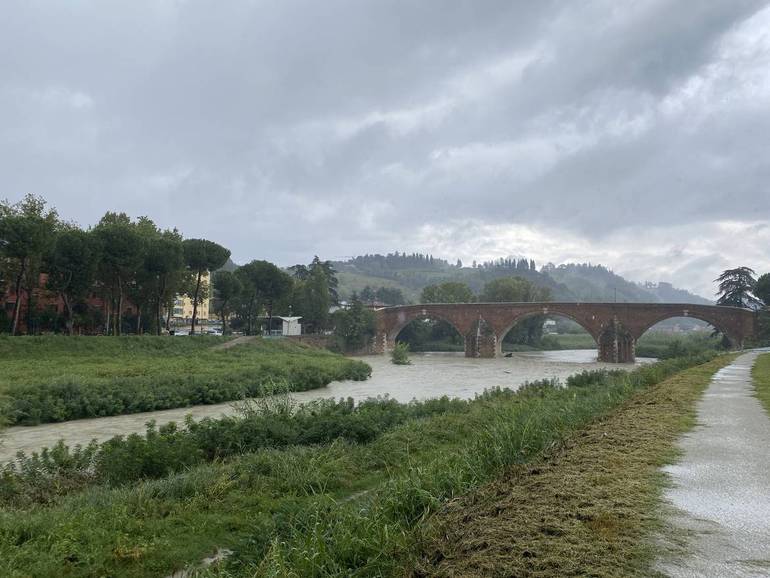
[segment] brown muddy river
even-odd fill
[[[361,358],[372,366],[372,377],[364,382],[335,382],[324,388],[291,394],[297,401],[304,402],[321,398],[342,398],[351,397],[357,400],[386,395],[399,401],[407,402],[413,399],[426,399],[446,395],[451,397],[470,398],[486,389],[497,386],[515,388],[528,381],[546,378],[564,379],[570,375],[587,369],[627,367],[596,362],[596,350],[560,351],[516,353],[510,358],[488,359],[466,359],[462,353],[428,353],[411,355],[412,365],[395,367],[386,356],[372,356]],[[231,414],[237,411],[232,402],[220,404],[189,407],[127,415],[81,420],[28,427],[8,428],[0,438],[0,463],[12,459],[18,451],[30,452],[52,445],[62,438],[69,445],[86,444],[93,439],[101,441],[120,434],[143,433],[147,422],[154,419],[158,425],[174,421],[181,421],[188,414],[197,419]],[[639,358],[637,364],[652,360]]]

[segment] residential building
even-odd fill
[[[178,295],[175,300],[172,314],[172,318],[176,325],[190,323],[193,315],[193,301],[188,295]],[[217,320],[218,318],[212,307],[212,292],[210,284],[210,275],[207,271],[202,277],[201,288],[208,288],[209,292],[208,297],[198,304],[197,313],[197,320],[205,322]]]

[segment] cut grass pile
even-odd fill
[[[752,369],[752,376],[756,394],[768,413],[770,413],[770,353],[759,356],[756,361]]]
[[[0,419],[8,425],[19,424],[27,425],[83,418],[134,413],[194,405],[218,403],[261,394],[266,385],[278,381],[286,382],[293,391],[313,389],[341,379],[366,379],[370,373],[369,365],[287,340],[259,340],[227,349],[211,349],[226,339],[210,336],[180,337],[129,336],[125,337],[79,337],[48,336],[44,337],[0,337]]]
[[[627,400],[645,395],[650,386],[707,359],[673,359],[630,372],[592,372],[573,379],[562,389],[547,381],[530,385],[518,393],[494,390],[471,402],[448,403],[437,413],[389,427],[367,444],[338,440],[329,444],[278,449],[267,448],[151,481],[144,481],[120,488],[94,487],[56,500],[53,504],[8,508],[0,513],[0,576],[159,576],[192,564],[224,547],[236,553],[217,568],[201,572],[195,576],[403,576],[424,549],[426,522],[450,500],[556,449],[566,439],[599,417],[609,416]],[[653,390],[677,389],[678,380],[705,380],[728,360],[722,358],[676,376]],[[626,501],[627,487],[621,488],[615,499]],[[567,483],[561,491],[576,493]]]
[[[676,458],[676,439],[693,425],[695,403],[709,383],[713,373],[735,357],[722,356],[709,363],[685,371],[649,388],[641,390],[619,409],[591,425],[543,458],[532,463],[513,466],[503,477],[450,503],[430,521],[422,557],[413,570],[415,576],[648,576],[654,574],[651,565],[656,554],[650,537],[659,526],[661,509],[660,500],[665,477],[659,468]]]

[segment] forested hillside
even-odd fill
[[[345,261],[339,261],[332,263],[338,272],[341,298],[349,298],[354,291],[359,294],[368,287],[372,290],[383,288],[400,290],[406,302],[418,302],[421,290],[428,285],[450,281],[465,282],[475,293],[480,293],[486,283],[496,278],[516,276],[523,277],[536,285],[550,289],[553,300],[568,301],[668,302],[709,303],[707,299],[674,287],[669,283],[650,283],[640,284],[631,282],[600,265],[570,263],[556,266],[550,263],[539,268],[534,260],[518,257],[480,263],[464,264],[460,261],[452,262],[429,255],[416,253],[410,254],[396,252],[385,255],[376,254],[355,257]]]

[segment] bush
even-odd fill
[[[445,398],[403,404],[388,398],[368,399],[356,405],[351,398],[336,401],[331,399],[320,400],[297,406],[289,396],[287,384],[273,383],[270,387],[271,397],[246,402],[240,406],[238,415],[216,419],[186,420],[183,429],[172,423],[158,428],[150,421],[145,435],[117,436],[101,444],[70,448],[61,442],[51,449],[46,448],[30,457],[20,453],[17,461],[4,466],[0,480],[0,504],[20,505],[37,502],[47,502],[90,484],[123,485],[143,479],[159,478],[202,462],[218,460],[267,448],[284,448],[289,446],[326,444],[339,439],[354,443],[368,443],[407,420],[449,413],[466,413],[474,402]],[[504,393],[490,394],[486,399],[500,398]]]
[[[394,347],[391,353],[391,362],[396,365],[408,365],[412,363],[409,359],[409,344],[402,342],[397,342]]]
[[[0,414],[10,424],[30,425],[83,418],[135,413],[195,405],[212,404],[263,395],[266,387],[276,380],[286,382],[292,391],[316,389],[337,380],[366,380],[372,369],[365,363],[290,342],[267,340],[223,350],[212,350],[211,346],[223,342],[222,338],[138,337],[111,338],[54,336],[43,338],[0,338],[0,398],[5,398],[0,408]]]

